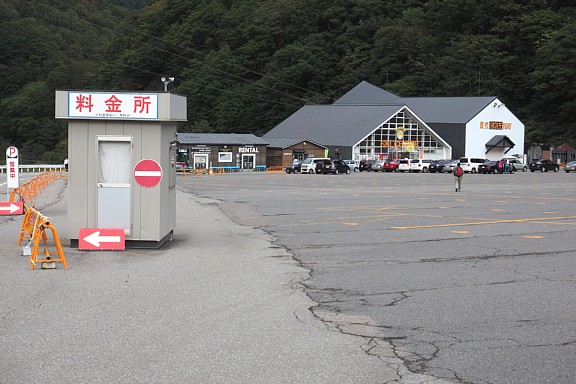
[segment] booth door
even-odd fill
[[[243,154],[242,157],[242,169],[254,169],[255,167],[255,155],[253,154]]]
[[[98,228],[107,228],[124,229],[125,233],[129,234],[131,229],[131,181],[132,175],[131,146],[131,138],[127,137],[98,137],[98,160],[97,164],[98,168],[97,199],[97,224]]]

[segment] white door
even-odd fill
[[[208,158],[208,154],[194,154],[194,168],[197,169],[207,169]]]
[[[242,169],[254,169],[255,167],[255,155],[253,154],[242,154]]]
[[[98,176],[97,191],[97,214],[98,228],[123,228],[127,234],[131,232],[131,190],[132,168],[131,156],[132,148],[132,142],[130,137],[124,137],[120,136],[114,137],[99,136],[97,139],[98,145],[98,153],[97,172]]]

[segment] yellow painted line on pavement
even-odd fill
[[[545,237],[543,236],[538,236],[535,235],[531,236],[523,236],[524,238],[533,239],[541,239]]]
[[[470,233],[470,231],[454,230],[456,231],[451,231],[451,232],[459,234],[466,234]]]
[[[518,223],[535,222],[556,220],[571,219],[576,219],[576,216],[565,216],[561,217],[538,218],[518,219],[499,220],[489,221],[468,222],[460,223],[442,224],[438,224],[415,226],[399,226],[389,227],[392,229],[404,230],[411,229],[435,228],[448,227],[452,227],[474,225],[488,225],[492,224],[513,223]]]

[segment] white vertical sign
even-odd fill
[[[6,158],[7,188],[12,189],[19,188],[19,165],[18,150],[15,146],[11,146],[6,149]]]

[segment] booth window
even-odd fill
[[[131,141],[105,141],[101,140],[98,141],[99,163],[99,169],[98,182],[106,184],[130,184],[132,167],[131,160]]]

